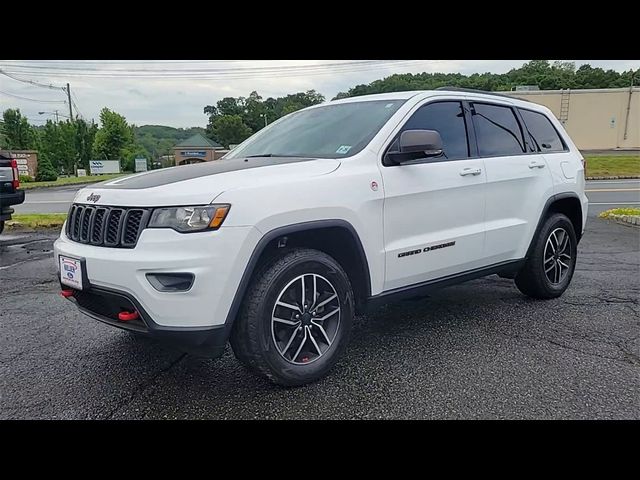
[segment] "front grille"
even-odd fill
[[[134,248],[142,231],[146,227],[150,214],[150,209],[94,206],[78,204],[73,204],[70,209],[67,221],[66,234],[71,240],[79,243],[118,248]]]

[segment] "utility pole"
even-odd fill
[[[71,101],[70,86],[68,82],[66,85],[66,90],[68,98],[69,114],[71,122],[72,120],[73,122],[72,104]]]

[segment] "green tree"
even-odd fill
[[[8,109],[3,112],[2,133],[4,148],[15,149],[32,149],[36,147],[37,142],[35,133],[32,127],[28,122],[27,118],[22,115],[19,109]]]
[[[112,111],[107,108],[102,108],[100,115],[100,127],[95,134],[93,145],[93,151],[94,159],[110,159],[114,160],[123,158],[126,149],[131,149],[134,140],[133,129],[128,124],[124,116]]]
[[[82,119],[76,119],[74,123],[75,129],[75,144],[76,160],[79,168],[89,169],[89,162],[93,156],[93,146],[98,127],[93,121],[90,124]]]
[[[54,181],[58,178],[58,173],[47,156],[39,158],[38,163],[36,175],[36,181]]]
[[[210,133],[213,139],[228,149],[230,144],[237,144],[243,141],[251,135],[252,133],[251,129],[245,124],[240,115],[223,115],[216,118],[211,125]]]

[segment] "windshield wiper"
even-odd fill
[[[245,156],[245,158],[251,158],[268,157],[272,157],[275,155],[271,153],[266,153],[264,154],[258,154]]]
[[[272,157],[276,157],[295,158],[313,158],[311,157],[306,157],[299,155],[280,154],[274,153],[266,153],[262,154],[257,154],[244,156],[244,158],[253,158]]]

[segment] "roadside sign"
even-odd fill
[[[87,176],[86,169],[77,169],[77,176],[79,177],[83,177]]]
[[[120,160],[90,160],[90,173],[94,174],[120,173]]]
[[[147,159],[145,158],[136,158],[135,161],[135,172],[143,172],[147,171]]]

